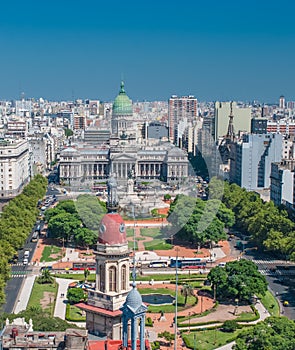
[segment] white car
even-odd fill
[[[29,259],[25,258],[23,260],[23,265],[28,265],[28,260]]]
[[[226,265],[226,263],[224,262],[222,262],[218,264],[218,266],[224,268]]]

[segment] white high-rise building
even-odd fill
[[[13,198],[21,192],[24,186],[29,180],[30,175],[29,166],[29,147],[27,141],[23,140],[2,139],[0,142],[0,200],[5,200]]]
[[[173,94],[169,100],[168,113],[169,138],[169,140],[175,144],[175,145],[179,145],[183,133],[186,125],[195,120],[197,113],[197,100],[193,95],[179,97]],[[182,129],[178,126],[181,124],[184,126]]]

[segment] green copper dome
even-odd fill
[[[122,80],[121,85],[121,86],[119,94],[115,99],[115,100],[113,104],[113,115],[129,115],[133,114],[132,102],[127,95],[124,88],[124,83]]]

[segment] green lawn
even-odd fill
[[[187,347],[193,349],[195,348],[199,350],[212,350],[224,345],[236,339],[236,338],[242,330],[238,330],[232,333],[223,332],[218,330],[205,330],[201,331],[188,333],[183,334],[183,339]]]
[[[128,228],[127,227],[126,232],[127,237],[133,237],[134,235],[134,229],[132,228]]]
[[[54,277],[60,278],[69,279],[80,281],[84,281],[85,277],[84,278],[84,273],[78,273],[76,274],[71,273],[67,274],[54,274]],[[87,277],[87,281],[90,282],[95,282],[95,276],[96,278],[95,271],[91,271],[90,275]]]
[[[181,288],[179,288],[178,293],[178,310],[180,311],[186,308],[196,304],[197,300],[194,296],[188,296],[186,305],[184,305],[184,300],[185,300],[184,296],[181,295]],[[175,296],[175,291],[170,289],[162,288],[140,288],[139,290],[140,294],[153,294],[157,293],[162,294],[168,294],[172,296]],[[172,303],[171,305],[149,305],[148,308],[148,312],[155,313],[157,313],[161,311],[165,312],[170,313],[175,311],[175,307]]]
[[[141,276],[137,276],[136,280],[139,281],[149,281],[152,279],[155,281],[166,281],[175,282],[175,274],[154,274],[156,275]],[[178,279],[179,283],[186,283],[184,282],[191,284],[194,280],[198,280],[202,281],[206,279],[206,275],[195,274],[191,273],[190,275],[188,274],[180,274],[178,275]],[[210,286],[208,290],[211,290]]]
[[[128,241],[128,248],[133,250],[134,248],[134,242],[132,241]],[[138,250],[138,245],[136,241],[135,242],[135,250]]]
[[[66,311],[66,319],[67,321],[80,322],[85,322],[86,320],[86,316],[84,315],[83,314],[82,310],[78,308],[74,305],[67,304]]]
[[[56,283],[52,284],[40,284],[35,281],[30,297],[27,307],[36,306],[36,305],[40,305],[44,311],[49,311],[51,315],[52,313],[53,315],[54,310],[56,295],[58,290],[58,286]],[[42,306],[43,303],[43,308]]]
[[[60,259],[61,257],[61,249],[60,247],[52,246],[45,246],[42,254],[41,261],[41,262],[45,262],[56,261]],[[56,255],[55,257],[51,257],[51,255]]]
[[[261,297],[261,301],[264,306],[272,316],[280,316],[280,310],[279,305],[277,299],[273,296],[271,292],[267,291],[266,292],[265,296]]]
[[[173,248],[173,245],[170,244],[165,242],[164,240],[160,239],[153,239],[153,240],[148,242],[144,242],[145,250],[169,250]]]
[[[257,315],[253,312],[242,312],[235,320],[239,322],[251,322],[257,320],[259,317],[258,313]]]
[[[141,232],[141,236],[147,237],[151,237],[156,238],[161,237],[161,235],[160,228],[141,228],[140,231]]]

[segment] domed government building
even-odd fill
[[[101,130],[97,129],[97,133],[102,132],[110,136],[100,143],[98,137],[91,142],[79,141],[74,140],[60,152],[59,170],[60,180],[65,186],[69,186],[73,190],[78,190],[83,186],[87,188],[98,180],[103,180],[108,178],[110,174],[115,174],[117,181],[128,180],[128,175],[131,170],[136,180],[146,180],[159,179],[165,182],[184,180],[188,175],[188,157],[187,152],[175,146],[167,140],[152,140],[146,138],[144,130],[144,121],[137,119],[133,114],[133,109],[132,102],[126,93],[124,83],[125,82],[121,82],[120,90],[114,101],[112,109],[112,114],[108,121],[104,121],[109,123],[109,130]]]
[[[113,104],[112,113],[111,127],[111,131],[113,135],[123,135],[133,129],[133,109],[132,102],[126,93],[124,87],[124,83],[122,80],[120,88],[120,91],[118,95],[115,99]]]

